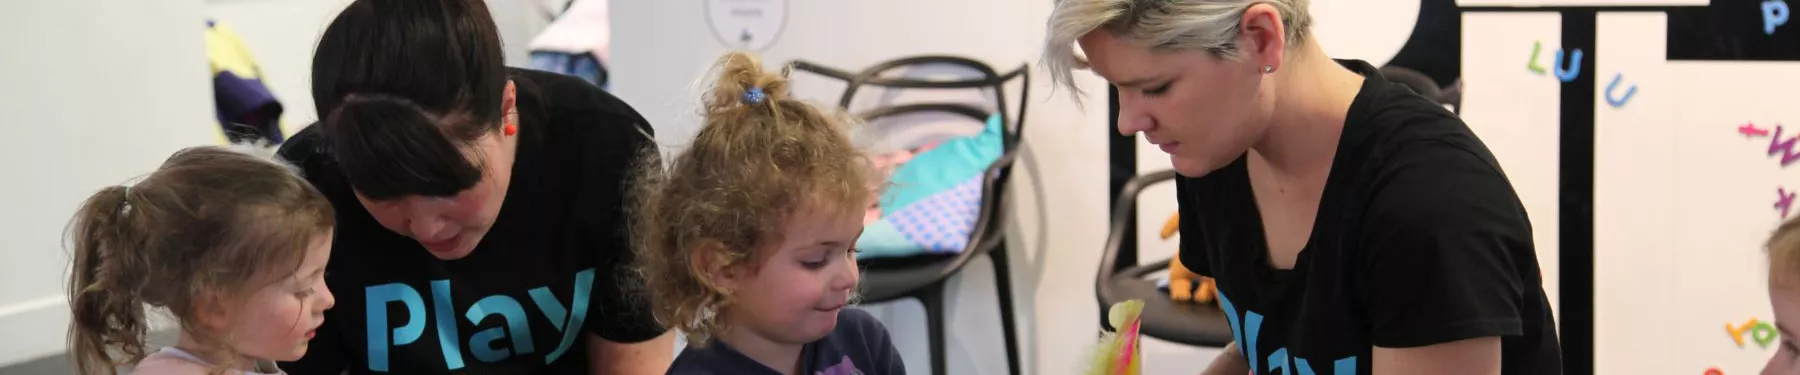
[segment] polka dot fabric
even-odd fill
[[[978,217],[981,204],[981,178],[972,178],[949,189],[930,196],[893,213],[887,218],[904,237],[917,244],[929,253],[956,253],[963,250]]]

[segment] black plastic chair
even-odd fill
[[[847,111],[859,89],[866,86],[923,89],[993,89],[997,113],[1001,120],[1003,154],[986,169],[982,188],[982,205],[964,251],[956,254],[936,254],[894,259],[871,259],[858,261],[863,270],[863,302],[877,303],[909,298],[918,299],[926,310],[932,374],[946,375],[944,290],[946,280],[958,272],[975,256],[986,254],[993,263],[1009,373],[1017,375],[1020,371],[1014,304],[1005,240],[1006,217],[1002,211],[1004,198],[1024,124],[1025,110],[1024,99],[1029,97],[1029,65],[1022,65],[1012,72],[1001,74],[984,64],[970,59],[948,56],[917,56],[888,61],[854,74],[804,61],[794,61],[790,66],[795,69],[845,81],[847,86],[838,104]],[[868,120],[907,114],[936,112],[960,115],[984,123],[994,113],[962,103],[925,103],[890,106],[859,113],[859,117]],[[899,68],[937,64],[964,67],[980,74],[978,78],[946,79],[886,78],[882,74]],[[1006,104],[1004,85],[1016,78],[1022,78],[1018,116],[1011,116]]]
[[[1111,219],[1108,239],[1096,279],[1096,296],[1102,312],[1102,326],[1107,325],[1104,313],[1113,304],[1133,299],[1142,300],[1145,304],[1141,317],[1140,332],[1144,335],[1167,341],[1196,346],[1213,347],[1224,347],[1234,339],[1227,319],[1215,304],[1172,301],[1167,293],[1159,290],[1158,285],[1149,279],[1152,275],[1168,272],[1170,259],[1142,265],[1119,264],[1119,259],[1124,255],[1136,260],[1137,248],[1124,248],[1125,237],[1138,235],[1128,228],[1129,219],[1136,214],[1136,198],[1146,188],[1155,184],[1173,181],[1178,176],[1174,170],[1165,170],[1134,177],[1126,183],[1117,199]],[[1115,327],[1103,327],[1113,331]]]

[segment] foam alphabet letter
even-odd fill
[[[1605,96],[1606,101],[1614,108],[1619,108],[1629,101],[1636,91],[1637,87],[1634,83],[1628,87],[1622,96],[1616,96],[1618,87],[1622,80],[1622,74],[1616,74],[1614,79],[1608,84]]]
[[[1760,347],[1767,348],[1774,340],[1778,335],[1776,329],[1766,322],[1758,322],[1754,327],[1750,328],[1751,337],[1758,343]]]
[[[365,291],[366,301],[366,328],[368,344],[369,370],[379,372],[387,372],[390,344],[394,346],[410,344],[420,338],[424,330],[425,321],[424,316],[425,306],[421,295],[417,290],[403,283],[391,283],[367,287]],[[409,317],[407,323],[401,326],[392,328],[392,341],[389,340],[388,305],[392,302],[401,302]]]
[[[1555,54],[1554,68],[1556,77],[1563,82],[1572,82],[1580,73],[1583,55],[1583,51],[1578,48],[1573,50],[1572,55],[1565,62],[1565,54],[1563,50],[1559,49]]]
[[[1743,333],[1747,332],[1749,328],[1753,326],[1758,322],[1753,318],[1743,324],[1734,328],[1730,323],[1726,323],[1726,329],[1729,335],[1739,348],[1744,346],[1743,337]]]
[[[1796,192],[1790,192],[1785,190],[1785,188],[1778,186],[1778,199],[1774,206],[1781,214],[1780,218],[1784,219],[1788,217],[1790,209],[1794,202],[1796,196]]]
[[[1761,3],[1762,16],[1764,23],[1764,30],[1766,35],[1772,35],[1777,27],[1785,24],[1789,18],[1789,6],[1782,0],[1766,0]]]
[[[1527,69],[1538,74],[1543,74],[1547,71],[1537,63],[1541,52],[1541,41],[1534,41],[1534,45],[1531,56],[1528,62]]]

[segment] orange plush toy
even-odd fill
[[[1176,256],[1170,261],[1169,280],[1170,295],[1173,301],[1196,301],[1202,303],[1210,303],[1215,297],[1216,293],[1214,281],[1211,277],[1205,277],[1191,271],[1180,262],[1180,257]],[[1179,217],[1178,212],[1166,222],[1161,231],[1161,238],[1167,240],[1179,233]],[[1194,286],[1198,281],[1198,288]]]

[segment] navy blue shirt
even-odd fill
[[[867,312],[847,307],[839,312],[838,323],[832,332],[823,338],[804,346],[801,355],[803,366],[802,375],[905,375],[904,365],[884,326]],[[768,374],[782,375],[786,372],[773,370],[716,340],[704,348],[688,347],[676,358],[668,373],[678,375],[751,374],[759,375]]]

